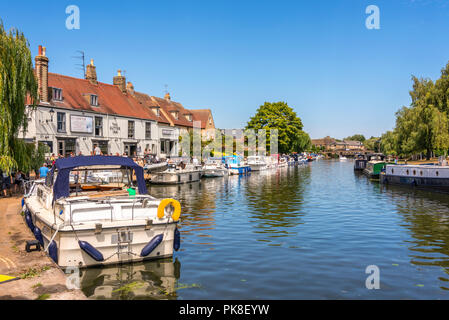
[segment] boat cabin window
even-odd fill
[[[420,173],[421,177],[423,175],[423,171],[421,169]]]
[[[416,175],[416,170],[413,170],[413,175]]]
[[[437,172],[436,170],[436,176],[440,175],[439,174],[438,170]]]
[[[409,170],[407,168],[406,173],[408,176],[409,174]]]

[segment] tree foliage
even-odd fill
[[[254,116],[250,118],[245,129],[252,129],[256,130],[263,129],[268,130],[266,141],[268,151],[270,147],[270,135],[269,130],[274,129],[278,129],[278,153],[302,152],[311,146],[311,141],[309,135],[303,131],[303,125],[301,120],[297,115],[295,111],[284,102],[265,102],[264,105],[260,106]]]
[[[355,134],[355,135],[347,137],[344,140],[356,141],[359,141],[363,143],[366,139],[364,135],[362,134]]]
[[[434,83],[431,79],[418,78],[412,75],[413,88],[410,92],[411,102],[410,107],[402,107],[396,114],[396,126],[393,131],[389,131],[382,136],[381,148],[384,153],[405,156],[424,153],[428,160],[433,152],[438,151],[443,153],[449,149],[449,120],[448,116],[449,86],[449,63],[441,72],[441,78]]]
[[[27,96],[31,101],[32,106],[37,99],[37,84],[34,76],[32,60],[28,42],[23,34],[16,30],[12,30],[8,32],[4,29],[3,23],[0,22],[0,169],[4,171],[9,172],[15,168],[26,170],[32,167],[32,157],[35,150],[18,137],[19,131],[22,127],[25,131],[27,127],[27,115],[25,110]]]

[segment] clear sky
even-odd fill
[[[87,61],[95,60],[99,81],[110,83],[118,68],[126,71],[127,80],[134,84],[135,90],[163,97],[166,84],[173,100],[181,102],[186,108],[212,108],[216,126],[220,128],[241,128],[265,101],[285,101],[296,111],[312,138],[320,138],[327,135],[340,138],[357,133],[377,136],[394,126],[396,110],[410,103],[411,76],[438,78],[441,69],[449,60],[449,0],[306,0],[283,1],[219,0],[198,1],[192,0],[168,1],[61,1],[22,1],[1,1],[0,16],[6,28],[17,27],[26,34],[34,57],[39,44],[46,46],[52,72],[81,77],[83,72],[77,69],[77,50],[85,51]],[[66,29],[67,5],[77,5],[80,10],[80,30]],[[377,5],[380,11],[380,29],[366,29],[365,22],[369,15],[365,13],[367,5]]]

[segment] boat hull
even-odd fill
[[[249,164],[249,166],[252,172],[253,171],[262,171],[267,169],[267,165],[265,164]]]
[[[181,173],[172,173],[162,172],[154,174],[151,178],[150,183],[155,184],[179,184],[195,182],[200,180],[201,178],[201,171],[191,171],[193,172]]]
[[[176,221],[168,224],[154,224],[147,230],[144,225],[125,225],[102,228],[101,232],[96,233],[94,228],[89,228],[76,226],[72,229],[59,230],[54,238],[57,248],[57,263],[61,268],[74,267],[82,268],[103,265],[109,265],[170,257],[173,253],[174,233],[177,225]],[[42,220],[30,209],[34,224],[37,227],[41,230],[45,247],[46,249],[56,231],[53,226]],[[85,251],[81,249],[78,241],[83,241],[88,243],[103,255],[105,261],[97,261]],[[156,236],[163,234],[163,240],[157,245],[151,253],[143,257],[140,255],[143,248]],[[119,242],[122,232],[129,233],[128,238],[132,240],[128,243]]]
[[[212,178],[215,177],[224,177],[227,173],[225,170],[221,169],[207,169],[203,171],[203,175],[201,176],[206,177]]]
[[[239,175],[248,174],[246,173],[250,172],[250,167],[248,166],[232,167],[232,166],[227,170],[229,170],[229,174],[234,175]]]

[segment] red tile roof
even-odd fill
[[[193,122],[188,120],[185,116],[186,110],[180,103],[152,96],[153,101],[154,101],[162,108],[163,108],[167,115],[174,124],[180,126],[189,127],[193,127]],[[178,119],[177,119],[170,113],[174,111],[178,111]]]
[[[95,85],[86,80],[53,73],[48,73],[48,86],[62,89],[63,101],[52,100],[51,104],[57,107],[108,114],[137,118],[159,121],[154,113],[130,94],[123,94],[117,86],[99,82]],[[92,106],[90,103],[90,95],[98,95],[98,106]]]
[[[210,109],[190,109],[192,110],[188,110],[192,113],[194,122],[195,121],[200,121],[201,123],[201,129],[205,129],[209,120],[209,116],[213,117],[211,111]],[[213,118],[212,118],[212,122],[213,120]]]

